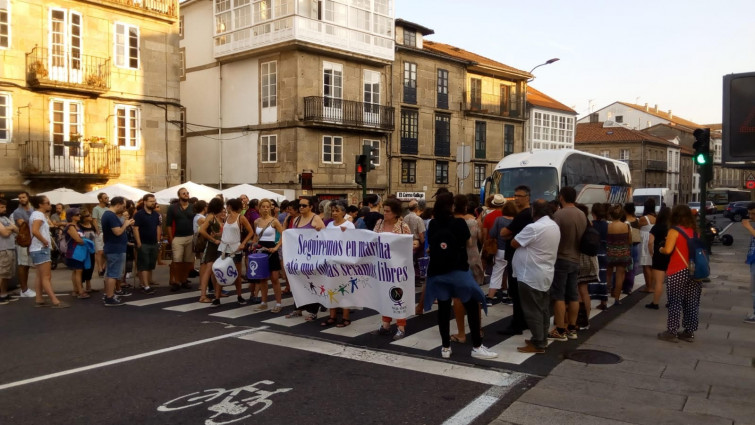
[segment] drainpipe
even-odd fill
[[[394,130],[390,134],[386,136],[386,159],[388,176],[387,177],[387,193],[389,194],[393,193],[391,183],[392,185],[392,162],[393,158],[392,153],[392,142],[396,126],[396,122],[399,122],[399,128],[400,126],[400,112],[397,121],[394,109]],[[393,105],[392,101],[393,97],[393,61],[389,65],[389,74],[387,80],[389,92],[388,90],[388,104],[391,108]]]
[[[223,188],[223,152],[222,129],[222,63],[219,63],[218,66],[218,111],[218,137],[219,159],[218,166],[219,164],[219,185],[218,187],[221,191]]]

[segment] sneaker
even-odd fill
[[[261,298],[259,297],[250,297],[249,302],[249,304],[253,305],[257,304],[261,304]]]
[[[492,298],[488,296],[486,296],[486,300],[487,306],[493,306],[501,302],[498,298]]]
[[[397,329],[397,330],[393,337],[393,340],[398,340],[402,339],[406,336],[406,332],[399,329]]]
[[[677,335],[677,338],[686,342],[694,342],[694,335],[693,333],[686,330]]]
[[[607,304],[600,303],[596,308],[596,309],[604,311],[605,310],[608,308]]]
[[[746,323],[755,324],[755,313],[751,314],[743,320]]]
[[[0,302],[3,301],[11,302],[20,300],[19,299],[19,298],[9,294],[3,297],[0,297]]]
[[[582,325],[584,326],[579,326],[579,330],[589,330],[590,328],[589,322],[588,324]]]
[[[155,291],[153,288],[149,287],[143,287],[142,289],[142,293],[146,295],[151,295],[155,293]]]
[[[246,305],[247,303],[247,301],[240,295],[238,296],[237,297],[237,303],[240,305]]]
[[[488,348],[482,345],[480,347],[472,349],[471,356],[478,359],[490,359],[497,358],[498,354],[489,350]]]
[[[452,351],[451,347],[442,347],[441,352],[441,354],[442,358],[447,359],[448,359],[451,357]]]
[[[105,298],[104,303],[103,303],[105,307],[110,307],[121,306],[126,305],[121,300],[115,297],[111,297],[113,298]]]
[[[550,331],[547,337],[551,340],[564,342],[568,340],[568,338],[565,333],[560,333],[555,327],[554,329]]]
[[[115,296],[120,297],[128,297],[132,295],[132,293],[128,291],[122,289],[114,292]]]
[[[212,308],[216,308],[220,306],[221,305],[219,299],[217,299],[217,298],[213,300],[210,307]]]
[[[566,337],[569,339],[574,340],[578,339],[577,329],[568,329],[566,333]]]
[[[509,297],[504,297],[500,299],[501,304],[508,305],[513,305],[513,299]]]
[[[10,302],[7,297],[0,297],[0,305],[5,305],[10,303]]]
[[[36,292],[30,288],[25,291],[21,291],[19,295],[19,297],[24,298],[32,298],[36,297]]]
[[[517,351],[521,353],[530,354],[543,354],[545,353],[545,349],[541,348],[539,348],[530,343],[525,344],[527,345],[521,347],[517,347]]]
[[[659,309],[659,305],[652,302],[645,305],[645,308],[657,310]]]
[[[390,328],[386,328],[381,325],[380,325],[377,330],[371,332],[371,334],[376,335],[390,335]]]
[[[678,343],[678,339],[676,335],[674,335],[668,331],[663,331],[665,332],[659,332],[657,336],[660,340],[669,342]]]

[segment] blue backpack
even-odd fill
[[[686,239],[687,243],[689,258],[688,269],[693,280],[700,280],[709,277],[710,273],[709,257],[704,243],[695,232],[691,238],[680,228],[676,226],[672,227]]]

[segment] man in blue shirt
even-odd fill
[[[105,277],[105,287],[106,297],[104,301],[104,306],[117,306],[124,305],[120,299],[114,296],[116,281],[124,276],[126,260],[126,254],[128,242],[126,231],[135,221],[132,219],[125,220],[122,224],[119,216],[126,209],[126,200],[122,197],[118,196],[111,199],[109,208],[103,214],[101,219],[104,244],[104,253],[106,257],[107,266]]]
[[[755,202],[750,202],[747,207],[749,216],[748,219],[743,219],[742,224],[748,231],[751,235],[751,241],[746,260],[747,264],[749,264],[751,277],[751,294],[753,302],[753,313],[749,315],[745,318],[744,322],[748,323],[755,324],[755,228],[753,228],[751,221],[755,219]]]

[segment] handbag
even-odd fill
[[[630,226],[631,232],[632,243],[640,243],[641,241],[641,234],[640,229],[632,226],[630,225],[632,224],[626,223]]]
[[[23,247],[29,247],[31,244],[31,233],[29,225],[27,221],[24,221],[18,228],[18,232],[16,238],[16,245]]]
[[[497,239],[492,237],[488,237],[485,241],[483,245],[483,253],[489,255],[496,255],[498,250],[498,248]]]
[[[232,256],[228,256],[224,253],[219,257],[218,257],[212,265],[212,269],[218,283],[223,286],[234,284],[239,275]]]

